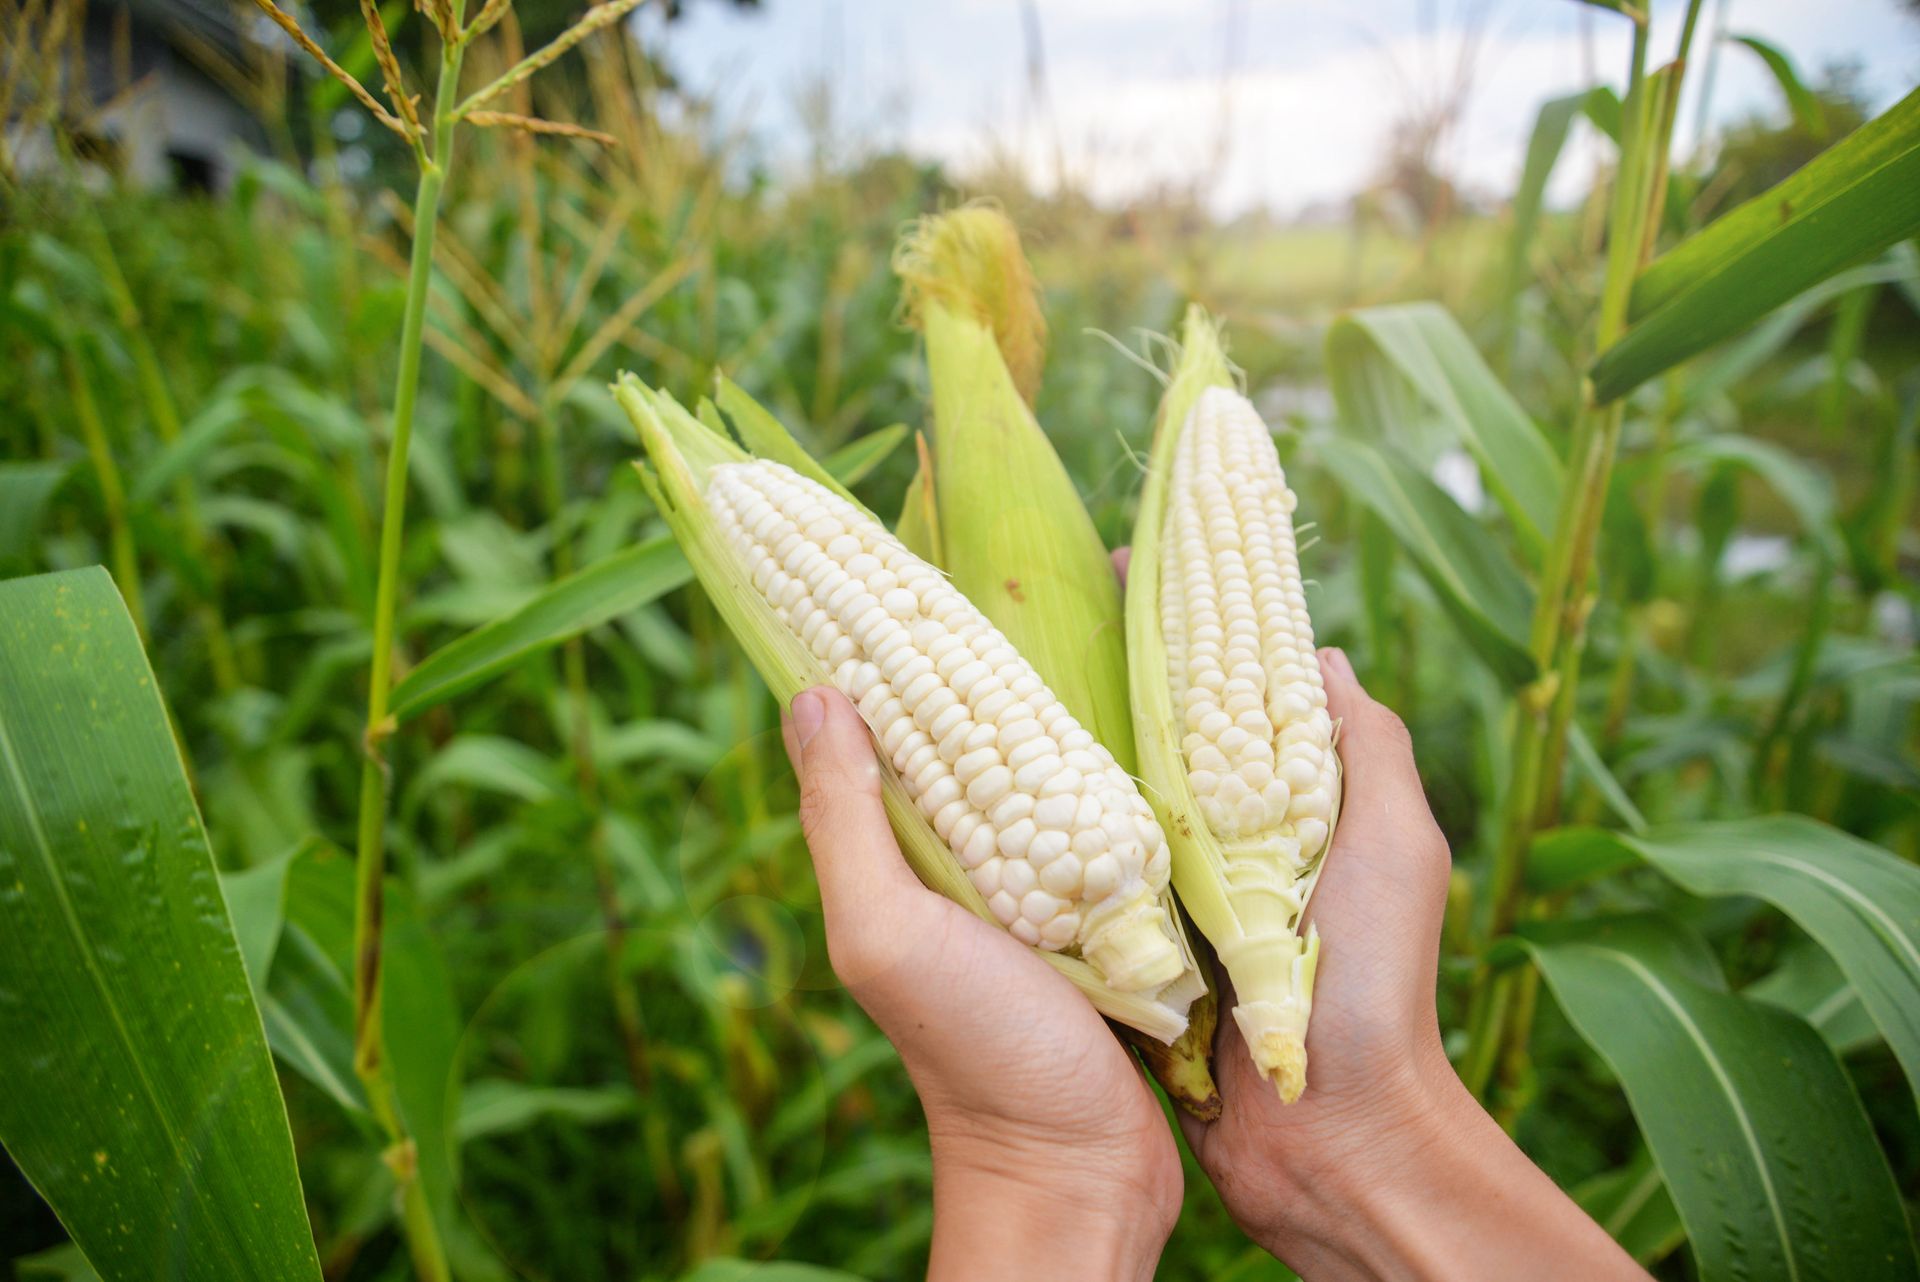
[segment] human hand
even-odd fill
[[[1449,848],[1426,803],[1407,730],[1398,717],[1366,694],[1341,650],[1318,652],[1344,769],[1342,816],[1306,916],[1323,938],[1308,1036],[1309,1085],[1297,1103],[1284,1106],[1254,1066],[1223,991],[1214,1069],[1225,1107],[1217,1122],[1180,1118],[1191,1148],[1238,1224],[1258,1243],[1310,1277],[1645,1278],[1629,1257],[1522,1153],[1463,1087],[1444,1053],[1435,1006],[1437,964],[1450,868]]]
[[[1159,1104],[1130,1055],[1079,991],[1024,944],[918,882],[902,858],[884,812],[874,742],[861,716],[839,691],[822,687],[800,693],[782,724],[786,745],[801,786],[800,816],[820,886],[830,959],[836,973],[899,1051],[925,1109],[933,1153],[935,1217],[929,1276],[1060,1279],[1149,1277],[1179,1210],[1183,1186],[1179,1157]]]

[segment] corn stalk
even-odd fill
[[[443,1248],[424,1191],[416,1175],[412,1144],[398,1109],[386,1056],[380,1010],[381,939],[384,913],[385,828],[392,773],[380,747],[395,729],[389,706],[408,479],[408,462],[420,376],[424,324],[440,201],[455,158],[454,103],[465,45],[457,39],[443,43],[431,133],[414,139],[420,170],[413,207],[413,237],[385,473],[357,834],[354,981],[355,1011],[355,1069],[391,1144],[389,1161],[399,1181],[403,1220],[417,1271],[429,1280],[449,1277]],[[465,0],[451,0],[457,25]]]
[[[1626,408],[1621,398],[1597,406],[1588,384],[1575,424],[1558,524],[1545,556],[1528,646],[1539,676],[1519,693],[1505,813],[1492,867],[1486,941],[1507,933],[1520,914],[1525,867],[1534,832],[1556,822],[1567,736],[1574,713],[1587,624],[1595,599],[1590,589],[1602,517]],[[1690,0],[1675,62],[1652,77],[1647,72],[1648,20],[1644,12],[1630,14],[1634,25],[1628,92],[1624,100],[1620,156],[1609,207],[1607,257],[1595,339],[1597,352],[1611,347],[1625,331],[1632,284],[1651,249],[1658,221],[1679,87],[1701,0]],[[1482,1097],[1510,1048],[1526,1041],[1538,979],[1533,971],[1495,970],[1483,964],[1475,978],[1468,1015],[1469,1046],[1459,1068],[1467,1086]]]

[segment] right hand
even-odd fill
[[[1624,1252],[1528,1160],[1463,1087],[1444,1053],[1435,1004],[1438,959],[1450,871],[1449,848],[1425,800],[1407,729],[1396,714],[1367,695],[1341,650],[1322,649],[1321,665],[1344,772],[1342,813],[1305,920],[1318,926],[1323,940],[1308,1036],[1308,1082],[1302,1098],[1287,1106],[1256,1069],[1230,1010],[1233,993],[1224,989],[1214,1068],[1225,1108],[1212,1124],[1180,1117],[1190,1146],[1239,1226],[1300,1273],[1314,1277],[1645,1277]]]

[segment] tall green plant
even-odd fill
[[[395,378],[383,493],[358,812],[354,968],[355,1067],[373,1111],[394,1146],[389,1161],[400,1183],[404,1219],[417,1270],[431,1281],[448,1277],[445,1251],[429,1194],[416,1174],[421,1164],[398,1100],[388,1063],[380,1008],[386,859],[385,845],[392,772],[383,746],[398,726],[390,708],[409,473],[427,310],[442,197],[455,165],[459,124],[516,128],[536,133],[579,134],[578,128],[486,109],[489,102],[527,79],[588,36],[621,20],[640,0],[610,0],[594,8],[547,46],[517,61],[481,89],[461,98],[460,74],[469,45],[507,15],[510,0],[490,0],[468,21],[465,0],[431,0],[422,9],[439,41],[431,118],[421,119],[377,8],[361,6],[391,109],[327,55],[274,0],[255,2],[354,95],[377,121],[407,142],[419,172],[411,211],[413,236]]]

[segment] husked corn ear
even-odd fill
[[[756,460],[711,468],[705,496],[719,530],[766,601],[858,707],[916,807],[962,864],[996,919],[1022,942],[1048,950],[1077,949],[1117,991],[1136,992],[1164,987],[1186,970],[1157,897],[1167,886],[1171,862],[1161,828],[1131,779],[1067,710],[1004,636],[941,575],[859,508],[781,464]]]
[[[1133,719],[1141,773],[1171,841],[1174,886],[1193,921],[1213,945],[1236,990],[1234,1014],[1256,1065],[1287,1102],[1297,1098],[1305,1086],[1305,1040],[1320,944],[1316,931],[1301,932],[1301,919],[1340,810],[1340,767],[1300,575],[1292,518],[1296,504],[1265,423],[1235,387],[1213,322],[1193,308],[1185,325],[1180,362],[1161,408],[1136,528],[1126,604]]]
[[[695,415],[669,396],[624,373],[611,390],[639,435],[649,461],[636,466],[641,483],[681,547],[714,608],[776,698],[787,702],[809,687],[832,681],[834,671],[789,624],[793,606],[783,600],[784,618],[756,584],[747,559],[723,529],[708,495],[714,472],[755,458],[735,441],[720,413],[731,416],[733,430],[833,495],[860,521],[841,521],[876,548],[877,520],[793,441],[776,419],[739,389],[722,383],[718,412]],[[1105,1016],[1175,1050],[1200,1034],[1189,1024],[1188,1011],[1199,988],[1197,970],[1181,944],[1186,964],[1174,980],[1152,990],[1121,991],[1094,964],[1097,956],[1126,981],[1138,983],[1162,966],[1157,960],[1171,940],[1183,940],[1167,907],[1169,892],[1155,917],[1142,916],[1138,931],[1125,926],[1125,912],[1079,910],[1085,947],[1033,950]],[[922,883],[984,920],[998,920],[953,851],[909,793],[891,759],[879,761],[881,802],[905,860]],[[1114,923],[1096,932],[1088,923],[1110,915]]]
[[[1291,516],[1296,505],[1268,430],[1250,403],[1230,389],[1212,386],[1200,394],[1175,449],[1167,526],[1162,541],[1161,616],[1173,702],[1185,728],[1182,745],[1191,787],[1208,826],[1229,850],[1257,856],[1240,875],[1273,883],[1273,893],[1292,898],[1291,882],[1324,850],[1338,797],[1330,718],[1302,586]],[[1268,873],[1267,856],[1285,863]]]

